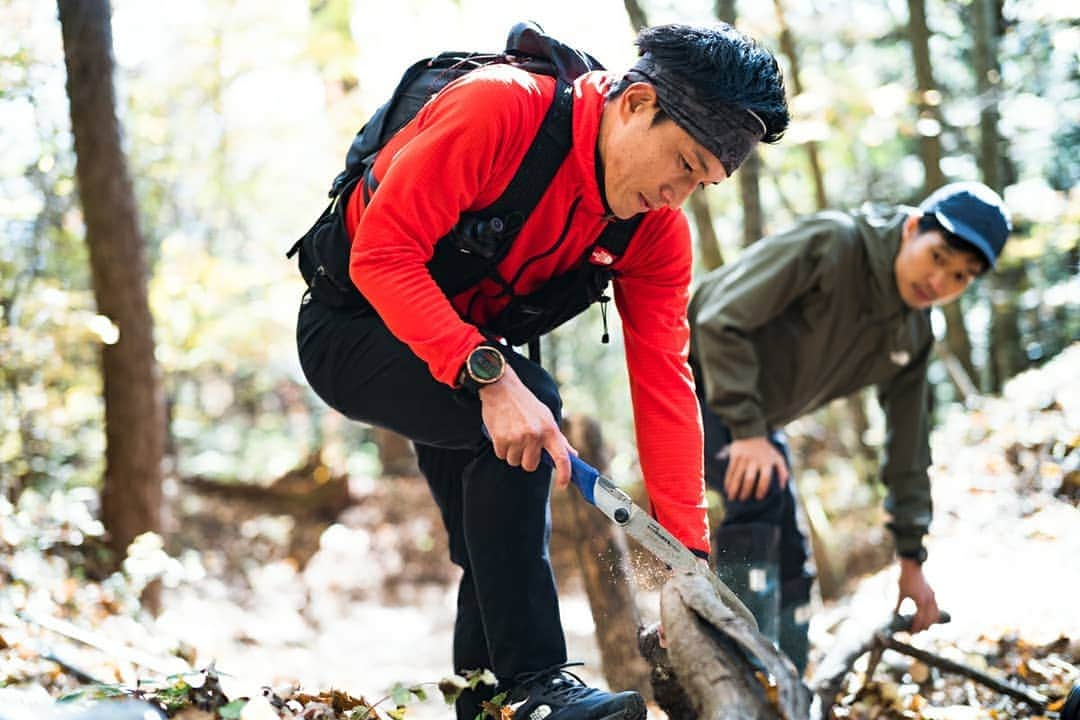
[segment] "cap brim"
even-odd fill
[[[933,213],[941,225],[948,231],[956,235],[979,251],[992,270],[996,263],[996,256],[991,245],[982,235],[969,225],[961,221],[953,220],[939,210]]]

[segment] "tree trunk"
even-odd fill
[[[941,307],[941,309],[946,319],[946,344],[950,352],[960,364],[967,376],[974,380],[978,375],[972,360],[971,342],[964,323],[963,311],[961,307],[961,298],[957,299]]]
[[[419,472],[412,443],[404,437],[392,431],[378,427],[372,427],[372,436],[378,450],[378,456],[382,469],[383,476],[394,476],[415,475]]]
[[[641,624],[633,592],[634,585],[625,535],[606,516],[582,499],[575,490],[553,492],[553,536],[572,546],[575,552],[596,628],[596,637],[605,679],[612,690],[634,689],[647,697],[651,696],[648,665],[638,652],[637,634]],[[574,416],[564,421],[564,432],[583,460],[602,472],[607,471],[607,455],[599,422],[584,416]]]
[[[756,148],[748,156],[738,171],[738,182],[743,212],[743,246],[748,247],[762,237],[764,233],[764,226],[760,192],[760,184],[761,160]]]
[[[743,234],[742,246],[747,247],[762,237],[764,233],[764,225],[760,194],[761,159],[756,148],[748,156],[738,171],[738,184],[743,212]],[[714,7],[715,14],[718,19],[733,26],[736,20],[736,6],[734,0],[717,0]]]
[[[908,32],[913,55],[917,82],[919,116],[921,121],[931,121],[930,126],[919,130],[919,146],[925,174],[924,183],[924,194],[928,195],[936,189],[945,184],[945,177],[941,169],[942,149],[940,134],[941,130],[941,119],[938,107],[939,97],[933,77],[929,49],[929,33],[926,21],[925,0],[908,0],[909,16]],[[971,377],[975,376],[971,353],[971,345],[958,302],[954,301],[943,308],[947,323],[947,343],[951,351]]]
[[[736,5],[735,0],[716,0],[714,7],[714,14],[718,19],[731,25],[735,25],[736,11]]]
[[[109,1],[105,0],[58,0],[63,39],[79,195],[83,209],[97,311],[111,320],[119,331],[117,342],[103,344],[102,355],[106,442],[102,516],[112,549],[122,558],[130,542],[141,533],[161,530],[162,481],[161,470],[164,440],[164,409],[159,370],[154,357],[153,322],[147,298],[147,266],[144,242],[139,227],[134,193],[121,146],[121,129],[115,110]]]
[[[632,27],[635,33],[648,26],[648,20],[645,12],[637,0],[624,0],[624,4]]]
[[[1001,10],[999,0],[974,0],[971,9],[973,17],[975,79],[980,105],[979,165],[984,183],[999,193],[1003,192],[1005,181],[1005,157],[1001,150],[1001,139],[998,131],[1000,68],[997,55],[997,47]],[[999,392],[1005,381],[1021,370],[1028,363],[1020,348],[1019,317],[1017,285],[1022,281],[1023,267],[1005,269],[1000,267],[990,281],[992,300],[988,378],[990,392]]]
[[[795,96],[801,95],[803,91],[800,75],[798,57],[793,36],[787,23],[782,0],[774,0],[775,12],[780,30],[779,41],[782,52],[787,57],[790,71],[788,78]],[[811,140],[804,144],[814,184],[816,208],[823,211],[827,206],[827,197],[816,142]]]
[[[865,408],[865,396],[868,391],[864,388],[849,395],[844,401],[846,413],[848,414],[852,428],[853,443],[852,454],[857,455],[860,460],[859,465],[863,467],[872,467],[876,465],[877,455],[877,450],[865,440],[870,427],[870,420]]]
[[[925,0],[908,0],[909,16],[909,36],[916,73],[919,119],[932,122],[918,130],[920,155],[924,168],[924,178],[925,194],[928,194],[945,183],[945,178],[941,168],[942,150],[940,134],[941,120],[939,109],[939,96],[933,77],[929,48],[929,32],[926,21],[925,8]]]
[[[711,212],[704,192],[699,189],[691,194],[689,201],[690,210],[697,229],[697,240],[699,256],[702,267],[708,272],[723,265],[722,251],[712,221]]]
[[[997,34],[999,26],[1000,10],[999,0],[975,0],[971,6],[973,16],[974,48],[974,61],[976,77],[976,87],[980,103],[980,122],[979,165],[984,183],[1000,194],[1003,190],[1003,180],[1001,142],[998,130],[999,112],[998,105],[1000,81],[1001,77],[997,54]]]
[[[1022,349],[1019,328],[1019,319],[1018,298],[1022,291],[1023,266],[1015,265],[1007,268],[998,268],[990,279],[991,289],[992,321],[990,331],[990,351],[988,361],[989,391],[995,393],[1000,391],[1007,380],[1023,370],[1027,363]]]

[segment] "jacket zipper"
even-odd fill
[[[572,203],[565,221],[562,230],[555,243],[542,253],[532,256],[521,265],[510,281],[506,284],[507,288],[503,292],[514,296],[514,287],[531,264],[551,255],[563,244],[567,236],[577,209],[581,201],[581,196],[577,196]]]

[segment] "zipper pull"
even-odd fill
[[[611,299],[606,294],[602,294],[599,298],[600,305],[602,316],[603,333],[600,341],[604,344],[609,344],[610,338],[608,331],[607,318],[607,302]]]

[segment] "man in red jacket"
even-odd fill
[[[446,294],[428,269],[437,246],[464,214],[485,208],[503,193],[520,165],[555,95],[556,80],[509,65],[484,66],[449,84],[379,151],[372,172],[378,192],[353,192],[346,201],[345,227],[351,241],[349,276],[368,304],[361,308],[332,308],[306,294],[297,324],[302,369],[319,396],[349,418],[391,429],[411,439],[449,534],[451,559],[462,568],[454,641],[454,669],[491,668],[520,718],[532,720],[644,719],[646,706],[635,692],[609,693],[589,688],[565,670],[566,648],[548,554],[550,469],[541,465],[542,452],[550,455],[557,487],[568,485],[572,449],[559,429],[561,403],[555,382],[539,365],[500,342],[492,331],[511,299],[532,293],[585,263],[610,263],[625,343],[639,454],[653,513],[661,523],[703,559],[710,551],[703,483],[701,423],[687,357],[689,333],[686,317],[692,258],[688,224],[679,206],[697,186],[721,182],[731,175],[757,142],[776,142],[789,122],[781,73],[773,55],[732,28],[671,25],[647,29],[638,36],[639,61],[623,74],[588,72],[573,83],[570,151],[493,273],[466,289]],[[612,261],[596,243],[607,224],[639,215],[642,219],[623,253]],[[460,720],[474,720],[483,693],[466,692],[456,706]]]

